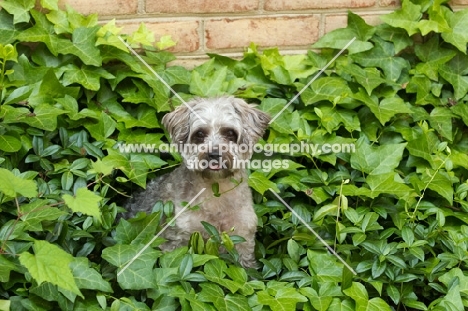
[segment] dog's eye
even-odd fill
[[[205,133],[202,131],[198,131],[195,133],[195,137],[199,138],[203,138],[205,137]]]
[[[235,131],[231,129],[227,130],[226,130],[224,134],[227,140],[235,142],[236,140],[237,142],[237,135],[236,131]]]

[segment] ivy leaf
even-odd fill
[[[63,45],[59,47],[58,52],[65,54],[72,54],[78,56],[82,60],[84,64],[89,65],[97,66],[98,67],[102,65],[102,58],[100,54],[100,50],[95,46],[96,34],[99,28],[98,26],[92,28],[80,27],[74,30],[72,34],[72,42],[66,40]]]
[[[84,298],[76,284],[71,271],[70,266],[73,260],[73,256],[62,250],[61,248],[46,241],[35,240],[33,245],[34,255],[28,252],[21,253],[19,257],[20,263],[27,268],[30,274],[39,285],[45,282],[49,282],[63,289],[68,290],[77,295]]]
[[[373,298],[369,300],[369,296],[366,289],[363,284],[357,282],[353,282],[351,286],[343,291],[346,295],[350,297],[355,301],[356,305],[356,311],[376,310],[380,310],[391,311],[390,307],[385,301],[380,298]]]
[[[386,41],[394,43],[395,53],[399,53],[406,48],[413,45],[413,40],[404,29],[391,27],[390,25],[384,23],[377,26],[377,30],[376,33],[378,36]]]
[[[22,122],[34,127],[48,131],[52,131],[56,129],[57,125],[57,116],[65,113],[65,111],[48,104],[43,103],[36,107],[32,113],[26,108],[15,108],[11,106],[6,106],[3,108],[4,116],[4,123],[13,123]]]
[[[447,15],[445,11],[449,10],[447,7],[443,6],[436,2],[428,10],[429,19],[422,19],[419,23],[419,29],[421,30],[421,34],[424,36],[431,32],[441,33],[446,32],[451,30],[447,20],[446,19]]]
[[[419,32],[419,21],[422,16],[421,10],[421,6],[414,4],[410,1],[402,1],[402,7],[389,14],[381,16],[381,19],[386,23],[394,27],[398,28],[402,28],[406,30],[410,36],[411,36]]]
[[[97,140],[104,140],[114,133],[115,129],[116,129],[117,123],[113,118],[103,111],[99,116],[97,124],[94,119],[93,121],[87,121],[84,125],[91,135],[93,137]]]
[[[372,175],[388,173],[393,171],[401,162],[406,145],[406,143],[398,144],[385,144],[381,146],[372,146],[368,144],[363,140],[357,143],[356,152],[351,155],[350,163],[353,168]]]
[[[366,104],[366,105],[380,122],[383,126],[387,122],[394,116],[398,113],[411,113],[413,112],[405,103],[402,99],[398,97],[384,98],[379,103],[379,99],[375,96],[370,96],[361,88],[358,93],[354,94],[354,98],[361,101]]]
[[[20,140],[17,138],[13,136],[9,135],[0,135],[0,150],[7,152],[16,152],[21,149],[22,145]]]
[[[72,64],[63,67],[65,71],[63,77],[63,81],[64,85],[69,85],[75,83],[80,84],[89,90],[98,91],[100,87],[100,78],[108,79],[112,79],[116,77],[102,68],[98,67],[87,66],[85,65],[80,68]]]
[[[101,223],[101,211],[98,204],[102,201],[102,198],[91,191],[85,188],[80,188],[76,191],[76,195],[74,197],[67,194],[64,194],[62,197],[66,204],[73,212],[77,213],[81,213],[95,217]]]
[[[435,168],[435,164],[432,157],[434,151],[437,147],[440,142],[436,134],[432,131],[424,131],[418,129],[417,134],[416,132],[413,139],[408,141],[407,149],[411,155],[422,158],[431,163],[432,167]]]
[[[272,310],[295,310],[297,303],[307,301],[306,297],[298,293],[296,289],[284,287],[279,289],[273,297],[268,291],[259,291],[257,294],[258,302],[264,305],[268,305]]]
[[[416,65],[416,70],[434,81],[438,81],[438,72],[439,66],[446,63],[452,59],[457,53],[453,50],[444,48],[440,46],[439,40],[439,36],[434,36],[429,40],[421,45],[415,45],[415,52],[418,58],[422,61]]]
[[[56,0],[41,0],[40,2],[42,7],[50,10],[54,10],[55,11],[59,9],[58,6],[58,4]]]
[[[373,90],[380,85],[387,81],[381,77],[381,72],[376,68],[362,68],[354,64],[348,64],[345,66],[343,66],[342,70],[347,73],[353,76],[360,85],[364,87],[369,95],[371,95]]]
[[[35,21],[35,25],[34,26],[23,31],[18,35],[17,39],[24,42],[43,42],[48,48],[51,53],[56,56],[58,55],[58,52],[61,46],[67,46],[71,44],[69,40],[59,38],[55,32],[54,27],[46,18],[45,16],[32,8],[31,13]]]
[[[444,197],[452,206],[453,202],[453,196],[454,192],[453,190],[452,181],[448,173],[442,170],[436,171],[427,169],[422,175],[421,179],[424,183],[428,185],[428,188],[434,191]]]
[[[442,136],[446,138],[451,142],[453,138],[452,126],[454,114],[449,110],[445,108],[439,107],[435,107],[430,114],[429,122],[432,128],[433,128]]]
[[[379,194],[383,193],[388,194],[392,194],[400,198],[405,197],[414,193],[414,190],[405,184],[397,174],[393,172],[385,173],[384,174],[372,175],[367,176],[366,180],[367,184],[372,192],[372,194]]]
[[[467,33],[468,25],[468,10],[464,10],[456,11],[455,13],[447,9],[448,10],[444,10],[445,18],[449,24],[450,30],[442,33],[442,38],[456,47],[460,51],[465,54],[466,54],[467,45],[468,41],[468,31]]]
[[[156,41],[156,45],[159,50],[162,50],[170,48],[176,45],[176,42],[173,41],[170,35],[165,35],[161,37],[157,43]]]
[[[56,98],[61,98],[67,95],[77,98],[79,89],[75,87],[65,87],[57,78],[53,69],[49,69],[42,78],[39,84],[39,87],[35,87],[32,93],[29,98],[29,104],[33,107],[39,106],[46,103],[50,104],[54,103]]]
[[[381,41],[376,41],[374,46],[371,50],[351,55],[350,57],[363,67],[376,67],[381,68],[384,72],[386,78],[394,82],[396,82],[400,76],[403,69],[410,67],[408,62],[406,59],[399,57],[395,55],[395,51],[394,44],[389,42]]]
[[[458,100],[462,98],[467,94],[468,90],[468,76],[466,76],[467,72],[466,63],[468,60],[468,56],[458,53],[451,61],[446,64],[440,66],[439,71],[440,75],[452,85],[454,89],[455,97]]]
[[[14,1],[4,1],[1,3],[1,7],[14,16],[14,24],[25,22],[25,23],[29,22],[30,18],[29,11],[34,8],[35,4],[35,0],[18,0]]]
[[[334,103],[338,101],[339,102],[341,98],[345,98],[353,93],[352,92],[349,87],[347,83],[343,78],[337,77],[324,77],[316,80],[301,94],[301,98],[306,106],[321,101],[325,100]]]
[[[15,175],[10,171],[4,168],[0,168],[0,192],[3,192],[6,196],[14,198],[18,196],[18,195],[23,196],[28,198],[32,198],[37,196],[37,186],[35,182],[31,180],[24,179]]]
[[[354,54],[372,49],[373,44],[367,41],[371,38],[375,31],[375,27],[369,25],[365,23],[364,19],[358,15],[348,11],[348,24],[347,28],[335,29],[321,37],[317,42],[312,45],[313,48],[332,48],[340,50],[350,42],[353,38],[357,39],[347,48],[349,55]]]
[[[224,94],[223,85],[227,76],[227,67],[222,67],[216,70],[212,70],[206,74],[196,70],[192,71],[192,78],[190,84],[190,92],[193,94],[204,97],[218,96]]]
[[[117,245],[104,249],[101,257],[116,267],[119,267],[118,271],[122,271],[121,269],[134,258],[136,259],[121,273],[116,277],[122,289],[129,289],[136,290],[154,288],[156,285],[156,280],[154,276],[153,267],[160,253],[150,248],[145,249],[140,255],[139,253],[142,247],[141,245],[125,245],[117,244]]]
[[[17,35],[21,32],[20,28],[13,23],[13,19],[14,17],[10,15],[9,14],[6,10],[0,10],[0,44],[4,44],[2,45],[13,43]]]
[[[89,266],[89,262],[87,258],[81,257],[77,258],[74,258],[70,265],[76,284],[80,289],[84,289],[95,290],[103,292],[108,292],[112,293],[113,291],[109,283],[105,280],[104,280],[99,272]]]
[[[248,184],[250,184],[248,185],[261,194],[264,194],[267,190],[272,189],[276,192],[280,192],[275,182],[273,182],[267,179],[261,172],[256,171],[249,175]]]
[[[216,284],[206,283],[201,283],[200,285],[202,289],[198,296],[198,299],[203,302],[212,302],[217,310],[251,310],[246,297],[236,294],[229,294],[225,295],[221,287]]]
[[[57,220],[59,217],[67,214],[66,212],[54,207],[49,206],[47,201],[43,200],[36,200],[31,203],[22,205],[21,208],[21,218],[22,222],[26,225],[27,230],[34,231],[42,231],[41,223],[44,221],[50,221]]]
[[[146,46],[152,46],[155,40],[154,33],[148,30],[145,24],[141,23],[137,31],[135,31],[132,35],[128,37],[128,41],[133,45],[134,44]]]

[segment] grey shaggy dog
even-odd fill
[[[175,207],[175,216],[184,208],[183,202],[190,202],[202,189],[206,188],[190,206],[198,205],[199,209],[186,209],[175,221],[175,225],[168,228],[160,235],[167,240],[161,247],[164,252],[187,244],[192,233],[198,231],[207,239],[208,235],[201,223],[203,221],[210,223],[223,233],[223,231],[243,237],[246,241],[236,245],[241,265],[245,267],[256,267],[254,252],[257,217],[253,208],[252,194],[247,182],[248,178],[245,168],[238,164],[249,160],[252,155],[252,148],[245,148],[253,146],[263,134],[270,120],[270,116],[239,99],[232,97],[220,97],[218,98],[197,98],[163,116],[162,123],[169,133],[172,141],[182,147],[179,151],[183,159],[183,164],[170,173],[150,181],[144,191],[135,194],[126,205],[126,218],[134,216],[139,211],[150,212],[157,201],[172,201]],[[215,196],[211,188],[214,183],[218,183],[220,196]]]

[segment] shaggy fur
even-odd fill
[[[187,244],[192,233],[197,231],[208,237],[200,221],[204,221],[213,225],[219,230],[244,237],[246,241],[236,245],[240,263],[245,267],[255,267],[254,251],[257,217],[254,211],[251,192],[247,183],[248,178],[244,168],[236,166],[236,160],[249,160],[252,154],[250,150],[235,147],[255,144],[262,135],[270,119],[267,114],[234,97],[220,97],[222,98],[198,99],[189,102],[190,109],[184,105],[179,106],[176,110],[164,116],[163,124],[170,134],[172,142],[184,146],[189,145],[199,147],[196,149],[184,148],[180,153],[185,163],[172,172],[150,181],[145,191],[136,194],[126,205],[127,210],[126,217],[134,216],[138,211],[150,212],[157,201],[173,201],[176,215],[183,208],[182,203],[191,201],[202,188],[207,188],[191,206],[199,205],[199,210],[186,209],[175,221],[175,226],[170,227],[161,235],[168,241],[161,246],[162,250],[170,250]],[[218,183],[220,196],[216,198],[212,191],[212,183]],[[192,165],[203,161],[209,165]]]

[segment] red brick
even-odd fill
[[[149,13],[210,13],[233,12],[244,12],[257,10],[259,6],[259,0],[239,0],[235,1],[229,0],[218,0],[214,1],[208,0],[146,0],[146,12]]]
[[[229,18],[208,20],[205,24],[205,29],[206,47],[209,49],[220,49],[241,48],[246,47],[252,42],[262,46],[307,46],[314,42],[318,39],[319,29],[319,16],[315,15],[309,15],[307,16],[293,16],[250,18],[228,19]]]
[[[394,7],[402,5],[400,0],[380,0],[379,5],[382,7]]]
[[[330,0],[326,1],[324,0],[320,1],[300,0],[265,0],[265,10],[274,11],[296,10],[313,9],[321,9],[344,8],[359,8],[370,7],[375,6],[376,2],[375,0]]]
[[[154,32],[156,40],[165,35],[171,35],[172,39],[177,42],[176,46],[168,50],[170,51],[177,52],[194,52],[200,49],[200,37],[199,35],[200,21],[196,20],[188,20],[186,21],[162,22],[146,22],[144,23],[149,30]],[[119,27],[124,26],[123,33],[131,33],[139,29],[140,23],[129,23],[127,24],[118,24]]]
[[[450,0],[450,5],[468,5],[468,0],[452,0],[451,2]]]
[[[70,5],[73,9],[83,14],[88,15],[86,14],[96,13],[100,16],[119,15],[132,15],[137,14],[138,8],[138,0],[97,0],[59,0],[59,4],[61,8],[65,8],[66,4]]]

